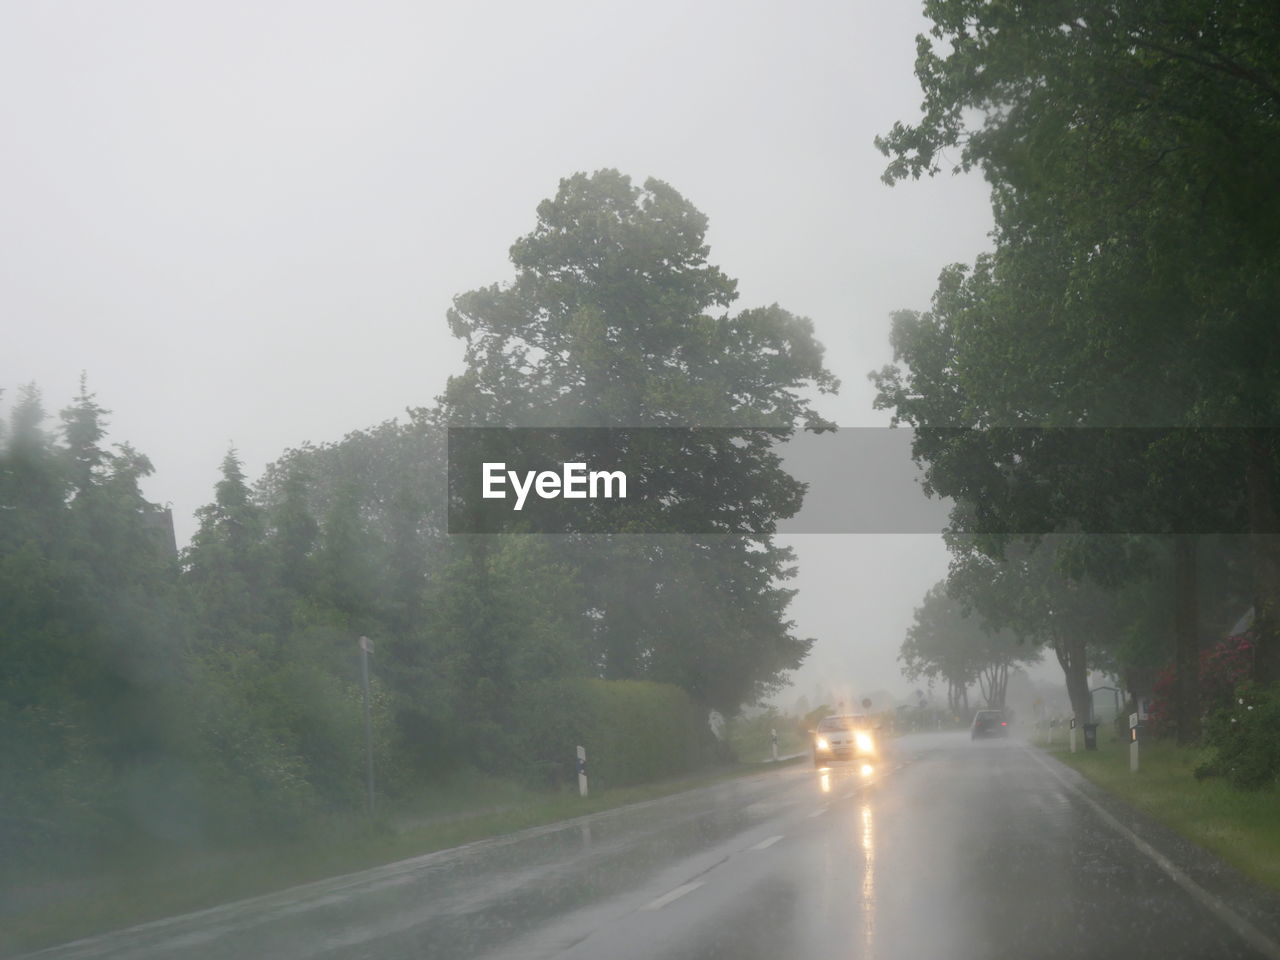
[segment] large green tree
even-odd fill
[[[897,363],[875,374],[878,404],[915,429],[912,454],[925,465],[928,491],[955,500],[952,518],[956,529],[990,534],[980,539],[956,541],[967,551],[979,545],[997,559],[1012,534],[1102,530],[1129,531],[1130,537],[1099,541],[1092,549],[1075,551],[1074,573],[1112,588],[1147,575],[1151,543],[1134,534],[1165,531],[1179,585],[1172,595],[1179,673],[1180,735],[1193,738],[1198,720],[1195,671],[1200,627],[1196,604],[1196,539],[1189,531],[1241,522],[1243,486],[1231,431],[1150,429],[1150,423],[1169,417],[1167,402],[1143,393],[1137,378],[1117,378],[1097,353],[1092,328],[1107,329],[1106,303],[1060,296],[1069,279],[1058,258],[1043,255],[1059,243],[1004,245],[969,269],[954,266],[943,272],[931,311],[895,314],[891,337]],[[1122,416],[1137,416],[1143,430],[1115,426]],[[1082,656],[1068,659],[1080,685]]]
[[[1119,631],[1115,593],[1081,572],[1081,566],[1110,564],[1125,553],[1128,545],[1105,538],[1053,535],[1041,538],[1014,538],[995,551],[982,537],[951,536],[948,543],[954,555],[948,578],[948,593],[993,629],[1010,632],[1020,644],[1049,647],[1061,667],[1073,711],[1079,719],[1091,716],[1091,697],[1088,684],[1089,669],[1107,662],[1107,653]],[[1127,569],[1131,560],[1121,556],[1120,563]]]
[[[950,596],[945,580],[931,588],[915,611],[913,622],[900,649],[899,659],[907,679],[945,680],[948,688],[948,705],[954,714],[962,714],[969,709],[968,691],[976,682],[987,706],[1003,708],[1009,669],[1012,665],[1037,661],[1040,657],[1039,646],[1034,639],[1024,643],[1011,629],[995,629],[974,608]]]
[[[183,659],[187,629],[166,513],[143,497],[138,482],[152,471],[148,459],[127,445],[105,446],[107,414],[82,380],[80,393],[61,413],[60,436],[48,430],[40,394],[32,387],[22,390],[13,409],[7,442],[0,454],[0,643],[7,659],[0,686],[0,801],[6,813],[2,828],[18,854],[33,837],[56,841],[79,832],[100,833],[112,821],[129,829],[150,829],[165,818],[163,796],[145,811],[129,787],[146,781],[179,745],[186,729],[179,706],[186,678]]]
[[[451,379],[432,420],[449,425],[639,427],[768,427],[776,440],[800,428],[829,429],[811,406],[811,394],[836,390],[810,322],[775,306],[731,312],[736,284],[707,260],[706,217],[671,187],[653,179],[638,187],[614,170],[566,177],[554,198],[539,205],[537,226],[510,248],[516,275],[510,284],[490,286],[458,296],[448,318],[454,333],[466,342],[466,371]],[[622,536],[569,539],[563,546],[565,559],[578,571],[587,597],[598,672],[607,678],[668,680],[683,685],[701,704],[727,712],[764,694],[800,662],[812,641],[794,636],[784,613],[790,594],[782,585],[794,572],[791,554],[768,540],[773,521],[797,511],[804,488],[782,470],[766,436],[748,436],[728,477],[687,472],[684,483],[727,483],[725,512],[754,510],[761,539]],[[699,455],[655,433],[656,460],[676,471]],[[729,445],[725,436],[708,435],[707,443]]]
[[[1273,428],[1280,420],[1280,340],[1274,336],[1274,318],[1280,303],[1280,179],[1280,66],[1279,25],[1268,3],[1208,0],[989,4],[971,0],[933,0],[924,6],[934,26],[919,42],[917,68],[925,96],[920,122],[896,125],[879,143],[890,157],[888,181],[937,172],[946,150],[958,147],[959,167],[979,167],[992,183],[998,257],[1007,276],[999,288],[1011,305],[972,349],[989,349],[1011,373],[1029,371],[1036,383],[1016,375],[1006,393],[1036,401],[1051,394],[1062,413],[1100,423],[1243,428],[1210,445],[1225,446],[1239,483],[1223,483],[1220,502],[1193,484],[1208,509],[1244,507],[1253,535],[1254,591],[1260,638],[1259,679],[1280,677],[1276,621],[1280,584],[1276,515],[1277,447]],[[1180,613],[1181,660],[1190,668],[1192,608]],[[1051,330],[1059,330],[1060,348],[1045,349]],[[1192,545],[1180,544],[1185,573]]]

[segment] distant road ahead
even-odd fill
[[[796,766],[458,849],[45,951],[39,957],[219,960],[527,958],[878,958],[882,960],[1154,957],[1160,960],[1279,957],[1280,905],[1200,853],[1102,797],[1072,772],[1015,741],[971,743],[964,734],[904,737],[872,773],[844,764],[822,771]]]

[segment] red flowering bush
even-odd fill
[[[1254,648],[1251,635],[1247,633],[1228,638],[1201,652],[1199,660],[1199,709],[1203,715],[1230,705],[1237,686],[1249,679],[1252,671]],[[1176,670],[1171,663],[1158,673],[1153,686],[1153,694],[1147,722],[1149,731],[1156,737],[1170,736],[1175,732],[1174,693]]]
[[[1203,712],[1209,712],[1230,704],[1237,687],[1248,680],[1252,673],[1254,654],[1254,645],[1249,633],[1228,638],[1201,653],[1199,668],[1200,705]]]

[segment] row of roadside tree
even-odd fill
[[[878,406],[915,429],[914,450],[932,492],[954,499],[951,574],[925,601],[903,653],[908,669],[931,668],[953,685],[972,680],[971,653],[993,665],[1047,647],[1060,663],[1075,714],[1088,716],[1090,667],[1116,673],[1133,692],[1151,694],[1163,669],[1169,728],[1184,743],[1198,739],[1206,710],[1231,697],[1206,697],[1200,677],[1202,650],[1221,640],[1251,610],[1249,633],[1232,644],[1247,660],[1246,678],[1266,689],[1280,680],[1280,540],[1277,516],[1280,432],[1280,26],[1268,4],[1253,2],[991,4],[970,0],[927,2],[932,31],[920,40],[917,71],[924,93],[923,113],[916,123],[900,123],[877,142],[890,161],[884,178],[891,183],[941,172],[945,163],[980,170],[991,184],[995,248],[975,261],[943,270],[930,310],[897,314],[891,334],[896,363],[874,374]],[[943,619],[957,649],[932,650]]]

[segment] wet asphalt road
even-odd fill
[[[1108,800],[1070,771],[1012,740],[970,743],[965,734],[905,737],[869,773],[856,765],[796,766],[454,850],[41,952],[40,957],[226,960],[264,957],[398,960],[412,958],[900,958],[1211,958],[1280,957],[1278,903],[1207,857]]]

